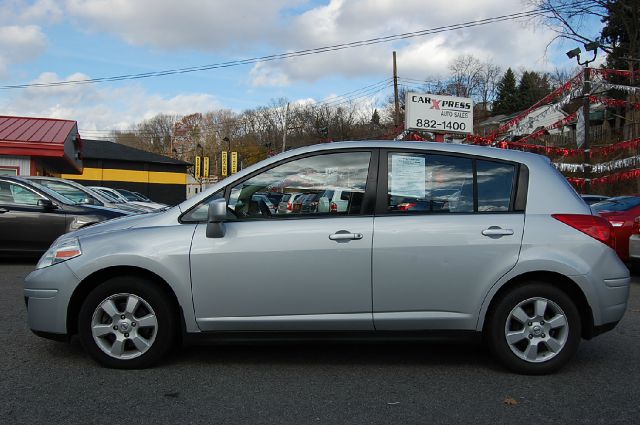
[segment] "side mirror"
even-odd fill
[[[209,204],[208,209],[208,216],[206,232],[207,238],[221,238],[225,236],[226,230],[223,222],[227,219],[227,204],[225,199],[216,199]]]
[[[51,200],[49,199],[43,198],[45,199],[38,199],[37,204],[37,205],[45,210],[51,210],[55,209],[55,206]]]
[[[91,205],[99,205],[97,201],[93,198],[88,197],[84,198],[82,203],[84,204]]]

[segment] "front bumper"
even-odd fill
[[[52,266],[35,270],[28,275],[25,280],[24,295],[27,306],[28,316],[28,324],[32,331],[39,335],[53,334],[62,337],[67,334],[67,310],[72,293],[79,283],[78,279],[65,262],[63,262]]]

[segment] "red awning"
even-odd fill
[[[80,150],[80,139],[78,133],[76,121],[45,118],[39,118],[4,116],[0,116],[0,155],[40,157],[63,160],[66,164],[63,168],[70,166],[77,170],[82,170]]]

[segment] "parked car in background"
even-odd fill
[[[114,189],[100,186],[90,186],[90,188],[106,196],[110,197],[117,200],[117,201],[132,205],[137,206],[143,209],[147,212],[156,210],[156,208],[138,203],[131,202],[124,196]]]
[[[636,217],[640,216],[640,197],[636,196],[621,196],[619,197],[613,197],[601,202],[591,205],[591,208],[611,223],[614,232],[616,247],[616,251],[622,260],[626,262],[629,261],[629,241],[634,225],[634,221]]]
[[[342,189],[330,189],[323,192],[318,199],[317,212],[322,212],[320,213],[329,212],[334,213],[347,211],[348,205],[350,204],[350,200],[353,193],[350,191]]]
[[[30,176],[25,178],[48,188],[73,201],[81,204],[85,204],[103,206],[116,209],[121,210],[127,213],[135,213],[146,212],[146,209],[110,198],[105,197],[103,194],[80,184],[74,181],[59,178],[43,176]]]
[[[323,192],[308,192],[296,199],[293,206],[295,212],[297,213],[312,214],[317,212],[318,202]]]
[[[44,253],[54,240],[64,233],[86,227],[96,223],[125,215],[124,211],[76,202],[32,181],[18,177],[0,176],[0,256],[32,255]]]
[[[610,197],[602,195],[597,195],[581,194],[582,199],[589,205],[604,201],[610,198]]]
[[[611,223],[593,213],[561,174],[542,156],[516,151],[455,144],[372,141],[324,144],[288,151],[246,168],[169,210],[132,216],[83,229],[57,239],[25,281],[29,327],[39,335],[61,340],[77,333],[86,351],[103,366],[128,369],[153,366],[182,340],[228,338],[328,338],[333,336],[385,340],[395,337],[420,339],[430,335],[483,339],[499,361],[516,372],[528,374],[554,373],[573,357],[581,341],[613,329],[627,310],[630,282],[629,272],[614,250]],[[464,214],[442,211],[409,212],[392,209],[391,193],[409,200],[454,195],[461,206],[469,192],[471,209]],[[315,188],[299,209],[281,217],[258,207],[254,196],[276,186],[286,192]],[[306,214],[304,210],[323,192],[338,187],[353,194],[345,211]],[[265,273],[269,270],[287,270],[283,273]]]
[[[292,193],[287,193],[283,195],[283,196],[278,204],[277,211],[278,214],[288,214],[293,212],[293,206],[294,202],[298,197],[302,195],[302,193],[296,192],[290,192]]]
[[[156,210],[167,207],[167,205],[165,204],[154,202],[135,193],[124,189],[114,189],[130,203],[147,207],[150,207]]]

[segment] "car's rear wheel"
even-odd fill
[[[557,371],[576,353],[581,337],[581,321],[577,307],[566,293],[554,286],[544,282],[529,282],[509,290],[499,298],[489,315],[485,334],[493,353],[507,367],[516,372],[526,374],[545,374]]]
[[[129,369],[150,367],[162,359],[171,348],[176,339],[177,321],[171,301],[157,283],[136,277],[115,277],[104,282],[91,291],[81,306],[78,319],[78,327],[81,342],[87,352],[102,365],[107,367]]]

